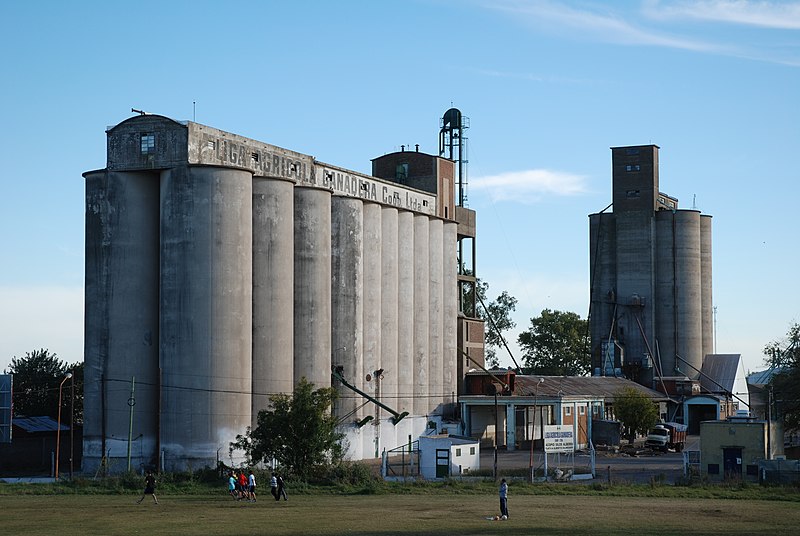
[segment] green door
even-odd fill
[[[436,449],[436,478],[443,478],[449,476],[450,457],[450,453],[449,449]]]

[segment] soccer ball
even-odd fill
[[[505,515],[504,515],[500,518],[503,520],[507,520],[509,518]]]

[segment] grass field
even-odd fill
[[[509,499],[510,520],[492,521],[485,519],[499,510],[495,495],[442,493],[414,495],[398,494],[366,495],[295,495],[287,502],[276,502],[268,495],[257,503],[237,502],[221,494],[160,495],[158,506],[148,496],[140,506],[136,504],[137,494],[103,495],[0,495],[0,533],[11,535],[45,534],[72,535],[123,535],[170,536],[210,534],[219,535],[400,535],[405,534],[456,535],[500,534],[517,535],[600,535],[623,534],[635,535],[766,534],[798,534],[800,525],[800,502],[786,501],[644,497],[529,495],[513,495],[513,489]]]

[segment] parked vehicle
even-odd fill
[[[666,453],[669,449],[673,449],[677,452],[681,452],[684,448],[686,440],[687,430],[687,426],[679,423],[662,423],[655,426],[655,428],[649,432],[645,445],[654,450],[660,450]]]

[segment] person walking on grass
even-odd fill
[[[271,476],[270,484],[271,492],[272,495],[275,499],[277,501],[279,500],[278,489],[278,482],[277,473],[273,472]]]
[[[244,500],[247,499],[249,494],[248,489],[248,478],[245,471],[241,470],[238,475],[239,497],[240,500]]]
[[[156,505],[159,504],[156,496],[154,492],[156,483],[156,480],[151,471],[148,471],[145,480],[145,488],[142,496],[137,502],[139,505],[147,495],[151,495]]]
[[[249,490],[249,500],[252,502],[256,502],[256,479],[253,471],[251,468],[248,480]]]
[[[499,490],[499,494],[501,517],[502,520],[508,519],[507,497],[508,495],[508,485],[506,479],[502,479]]]
[[[238,498],[237,497],[236,488],[236,484],[237,480],[233,471],[229,475],[228,484],[228,488],[230,496],[234,499]]]
[[[288,497],[285,488],[285,483],[282,477],[278,473],[277,478],[277,492],[275,498],[277,502],[281,496],[282,496],[285,501],[288,501]]]

